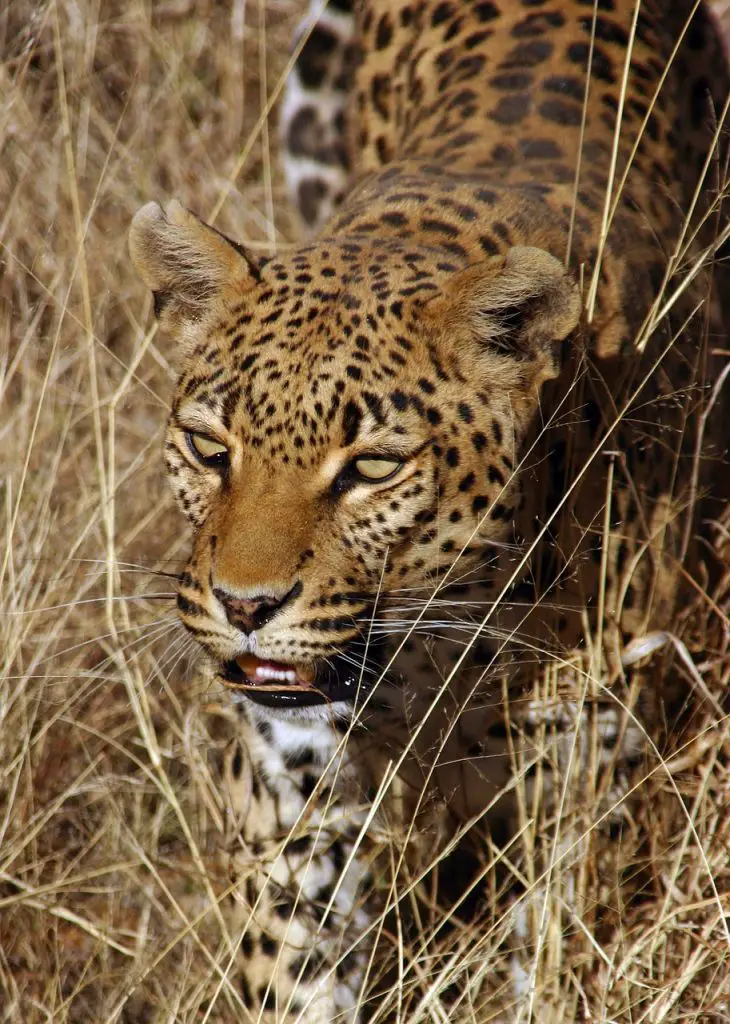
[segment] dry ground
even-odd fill
[[[172,380],[171,353],[150,333],[149,301],[129,265],[125,240],[131,215],[143,201],[173,195],[206,216],[217,210],[219,227],[254,246],[292,237],[284,196],[270,157],[277,147],[262,114],[284,74],[289,38],[302,6],[294,0],[55,0],[0,0],[0,282],[1,482],[3,544],[0,549],[0,1022],[183,1022],[245,1019],[237,990],[225,980],[230,948],[216,906],[226,882],[214,869],[226,821],[218,780],[219,754],[232,724],[224,701],[196,681],[194,652],[175,621],[171,579],[186,551],[186,532],[165,487],[159,444]],[[730,579],[701,595],[677,625],[696,668],[682,723],[643,768],[621,838],[588,837],[578,881],[580,915],[560,910],[559,870],[544,914],[534,916],[535,1021],[730,1021],[730,734],[725,709],[730,667],[728,618]],[[489,974],[488,990],[510,973],[495,935],[486,936],[472,960],[474,1020],[496,1019],[478,984]],[[445,1021],[433,998],[406,1019]],[[715,535],[730,550],[730,517]]]

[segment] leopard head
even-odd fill
[[[136,214],[129,248],[139,273],[152,292],[159,323],[178,343],[180,374],[172,404],[165,449],[172,488],[194,531],[193,550],[180,582],[178,604],[184,624],[216,662],[220,679],[260,704],[319,715],[322,707],[344,712],[371,680],[364,667],[372,620],[406,588],[431,594],[435,583],[478,566],[481,575],[498,572],[495,553],[508,535],[520,492],[519,447],[538,406],[541,384],[558,373],[560,342],[577,326],[580,308],[577,286],[560,262],[543,250],[523,246],[468,266],[451,266],[438,251],[399,239],[350,236],[323,239],[284,256],[261,262],[174,202],[165,210],[151,202]]]

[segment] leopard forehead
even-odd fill
[[[435,260],[412,246],[391,245],[381,248],[324,244],[263,266],[259,282],[208,325],[184,361],[175,396],[174,412],[184,421],[204,427],[207,419],[230,433],[262,458],[313,465],[332,444],[348,447],[356,441],[403,446],[404,452],[422,443],[440,428],[456,437],[459,425],[471,423],[482,409],[491,427],[491,419],[511,419],[515,411],[506,393],[521,382],[512,362],[489,356],[472,343],[467,329],[446,328],[430,311],[460,268],[439,255]],[[512,435],[507,423],[501,433]],[[467,387],[472,405],[464,399]]]

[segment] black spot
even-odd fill
[[[383,119],[387,121],[389,117],[389,107],[391,92],[391,80],[390,76],[382,74],[377,74],[373,76],[371,84],[371,97],[372,103],[376,111]]]
[[[472,443],[474,447],[477,452],[481,452],[486,445],[487,441],[486,436],[480,431],[476,431],[472,436]]]
[[[615,84],[616,80],[612,62],[605,52],[596,44],[594,48],[591,65],[591,77],[595,78],[610,84]],[[590,48],[587,43],[572,43],[568,47],[566,52],[569,60],[585,69],[588,67]]]
[[[493,32],[490,30],[482,30],[484,31],[473,32],[464,39],[463,46],[467,51],[475,48],[492,36]]]
[[[274,1011],[276,1008],[276,1001],[275,994],[267,984],[263,984],[259,986],[257,994],[259,1001],[263,1009],[269,1011]]]
[[[314,791],[317,783],[316,777],[309,772],[305,773],[300,786],[300,791],[305,800],[309,798]]]
[[[495,3],[490,0],[480,0],[480,2],[476,3],[472,9],[473,14],[480,22],[484,23],[495,19],[501,15]]]
[[[530,104],[530,98],[528,94],[524,93],[518,93],[502,97],[491,113],[491,117],[500,124],[509,125],[519,123],[527,115]]]
[[[313,837],[309,835],[304,835],[285,843],[284,852],[288,854],[296,854],[305,852],[309,850],[313,841]]]
[[[325,962],[325,958],[323,954],[316,951],[316,949],[311,950],[294,959],[290,965],[289,970],[292,977],[304,981],[312,980],[322,968]]]
[[[446,42],[450,41],[457,36],[461,29],[462,22],[460,18],[455,18],[447,28],[443,36],[443,40]]]
[[[561,94],[582,103],[584,99],[585,90],[585,86],[584,82],[573,76],[562,75],[560,76],[550,76],[542,81],[542,87],[547,91]]]
[[[466,403],[463,402],[458,405],[458,412],[460,417],[464,422],[469,423],[473,421],[474,415],[470,406]]]
[[[620,25],[610,19],[599,16],[595,20],[595,39],[599,39],[605,42],[616,44],[622,48],[627,48],[629,41],[629,36],[627,31]],[[590,16],[586,16],[579,19],[582,26],[588,35],[593,34],[593,25],[594,19]]]
[[[273,736],[273,732],[271,724],[269,722],[262,720],[258,720],[256,723],[256,727],[259,733],[266,742],[271,743]]]
[[[558,99],[552,99],[542,103],[539,108],[540,114],[547,119],[556,123],[562,126],[580,126],[582,119],[582,112],[580,107],[577,107]]]
[[[535,67],[548,59],[554,50],[553,44],[545,40],[534,40],[528,43],[523,43],[516,46],[509,52],[499,66],[502,69]]]
[[[491,158],[494,162],[512,165],[514,161],[514,150],[508,146],[498,142],[492,149],[491,154]]]
[[[336,878],[340,876],[344,867],[345,859],[344,850],[340,839],[334,839],[330,847],[330,853],[332,857],[332,862]]]
[[[503,72],[492,77],[489,84],[496,89],[513,90],[524,90],[529,88],[532,83],[532,76],[525,72],[515,71],[510,72]]]
[[[434,232],[445,235],[449,237],[457,237],[460,231],[453,225],[441,220],[434,218],[424,217],[419,221],[419,226],[423,231]]]
[[[284,758],[286,768],[291,771],[314,763],[314,752],[311,747],[306,746],[297,750],[287,752]]]
[[[478,240],[480,247],[489,255],[496,255],[500,252],[499,247],[493,239],[485,235],[481,235]]]
[[[391,227],[403,227],[407,225],[408,221],[406,216],[402,213],[393,211],[393,212],[386,211],[380,218],[381,222]]]
[[[386,164],[392,160],[393,154],[392,148],[388,140],[383,136],[379,136],[376,140],[376,149],[380,163],[382,164]]]
[[[304,179],[299,185],[297,193],[297,206],[303,219],[309,224],[314,224],[318,218],[322,200],[327,196],[328,191],[326,183],[320,179]]]
[[[445,49],[439,53],[435,60],[435,64],[437,69],[442,72],[447,70],[453,62],[454,56],[454,49]]]
[[[561,159],[563,155],[561,148],[553,141],[549,139],[525,139],[520,141],[520,148],[521,154],[524,159],[546,159],[548,160]]]
[[[329,57],[337,46],[337,37],[325,27],[315,26],[310,33],[297,61],[297,68],[304,87],[310,89],[318,88],[323,82],[329,67]]]
[[[241,991],[242,1000],[245,1006],[249,1009],[253,1008],[253,999],[250,987],[246,978],[242,973],[239,978],[239,984]]]
[[[385,417],[383,412],[381,399],[376,395],[370,392],[363,392],[363,399],[367,406],[369,411],[378,424],[385,424]]]
[[[543,34],[550,29],[562,27],[565,23],[564,16],[557,12],[538,12],[529,15],[513,27],[511,35],[516,38],[526,38],[538,36]]]
[[[431,17],[431,24],[435,27],[443,23],[451,17],[453,13],[453,7],[451,3],[444,2],[438,4],[434,10]]]
[[[311,157],[325,163],[332,163],[333,151],[322,145],[322,127],[319,122],[317,113],[312,107],[302,107],[292,119],[288,128],[286,140],[289,151],[296,156]]]
[[[345,446],[349,446],[356,440],[362,418],[362,411],[355,402],[349,400],[346,404],[343,411],[343,442]]]
[[[486,60],[484,55],[478,54],[462,58],[455,66],[449,77],[449,84],[468,80],[480,74],[483,70],[486,64]]]
[[[178,592],[176,603],[180,612],[189,617],[194,617],[202,615],[203,611],[200,605],[188,599]]]
[[[392,39],[393,27],[390,15],[386,13],[381,16],[377,26],[375,42],[375,49],[380,50],[385,49],[390,43]]]
[[[476,478],[474,472],[470,472],[465,475],[459,483],[458,488],[460,492],[466,492],[471,489],[475,482]]]
[[[236,751],[231,766],[232,773],[235,779],[239,779],[240,777],[243,764],[243,758],[240,744],[236,743]]]

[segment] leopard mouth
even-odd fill
[[[352,664],[340,654],[312,665],[292,664],[260,659],[247,653],[222,665],[220,675],[221,681],[231,689],[245,694],[247,698],[263,706],[279,708],[297,708],[346,701],[352,703],[362,690],[362,669]]]

